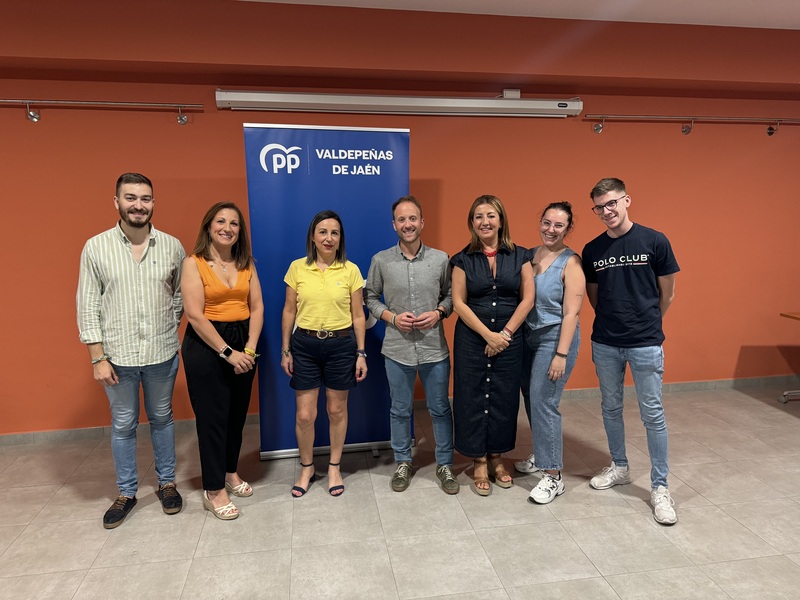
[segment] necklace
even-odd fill
[[[483,254],[488,258],[491,258],[496,256],[498,252],[498,248],[492,251],[488,251],[484,249],[482,249]]]
[[[231,264],[232,260],[232,259],[227,262],[228,263],[223,262],[221,258],[217,259],[215,259],[222,267],[222,271],[225,272],[226,272],[226,267]]]

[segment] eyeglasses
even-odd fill
[[[625,199],[628,196],[626,195],[619,198],[610,200],[604,204],[600,205],[595,205],[590,209],[597,215],[602,215],[606,208],[612,210],[616,208],[617,203],[621,200]]]

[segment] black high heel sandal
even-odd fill
[[[329,493],[331,496],[338,497],[344,493],[345,487],[344,485],[337,485],[329,488]],[[339,467],[341,462],[335,463],[330,463],[329,461],[329,466]]]
[[[315,472],[309,480],[308,487],[305,489],[297,485],[293,486],[291,490],[291,494],[293,498],[299,498],[306,494],[310,488],[311,484],[316,480],[316,474]],[[313,467],[315,463],[304,464],[301,462],[300,464],[302,468],[306,468]]]

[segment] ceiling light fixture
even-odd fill
[[[606,120],[619,122],[624,121],[643,123],[676,122],[682,122],[681,133],[688,136],[693,130],[695,123],[709,123],[743,125],[767,124],[767,136],[773,136],[782,125],[800,125],[800,118],[766,117],[716,116],[706,115],[708,116],[695,115],[688,116],[656,115],[605,114],[604,114],[584,114],[583,120],[597,122],[593,126],[594,133],[601,133]]]
[[[35,123],[40,121],[41,117],[39,112],[30,108],[30,104],[26,102],[26,115],[29,120]]]
[[[73,100],[49,99],[34,99],[30,98],[14,99],[0,98],[0,107],[24,106],[26,110],[26,117],[33,122],[37,122],[42,118],[37,109],[32,109],[31,104],[39,107],[44,106],[62,108],[89,108],[119,110],[148,110],[178,111],[177,122],[182,125],[188,123],[188,116],[184,112],[191,111],[203,111],[204,104],[135,102],[119,101]]]

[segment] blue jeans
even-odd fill
[[[391,398],[390,417],[392,447],[396,463],[412,461],[411,448],[411,419],[413,411],[414,384],[418,372],[424,388],[427,404],[432,421],[436,447],[436,459],[438,465],[453,465],[453,423],[451,407],[448,396],[450,369],[449,358],[438,362],[409,366],[401,364],[385,357],[385,365]]]
[[[559,470],[563,468],[563,452],[562,417],[559,411],[559,406],[562,394],[576,361],[580,342],[580,330],[577,328],[567,355],[565,373],[560,379],[553,381],[549,379],[548,372],[557,348],[561,331],[561,325],[554,325],[535,330],[529,330],[526,326],[526,343],[532,356],[532,362],[530,380],[530,420],[533,434],[535,461],[535,467],[544,470]]]
[[[667,487],[668,463],[668,437],[662,402],[662,380],[664,369],[664,354],[662,346],[654,346],[634,348],[620,348],[592,342],[593,359],[598,377],[602,399],[602,414],[612,460],[616,465],[627,466],[623,412],[623,399],[626,364],[630,365],[637,395],[641,418],[645,427],[651,463],[651,484],[653,489],[659,486]]]
[[[174,481],[176,464],[172,404],[172,395],[180,358],[177,353],[172,359],[159,364],[137,367],[113,366],[119,380],[117,384],[105,387],[111,409],[112,423],[111,444],[117,476],[117,483],[121,496],[134,497],[138,489],[138,478],[136,456],[136,434],[140,412],[139,388],[143,388],[145,409],[149,422],[157,477],[159,486]]]

